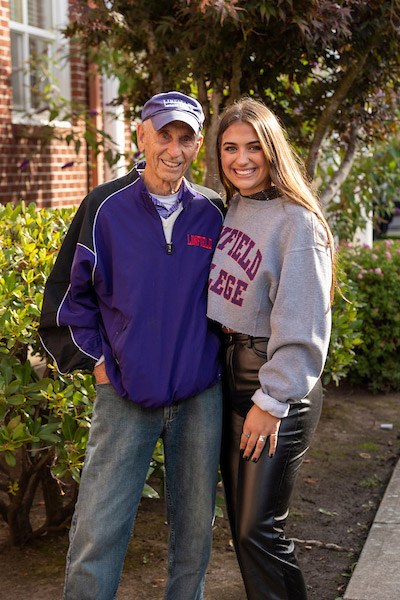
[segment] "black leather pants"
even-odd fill
[[[240,334],[225,336],[223,347],[224,373],[224,395],[225,409],[221,467],[229,519],[236,551],[247,594],[248,600],[307,600],[307,595],[305,583],[295,555],[293,542],[284,536],[284,528],[296,476],[312,438],[319,419],[322,405],[322,385],[318,383],[306,399],[292,404],[288,416],[281,421],[275,457],[269,458],[269,439],[257,464],[242,458],[239,448],[245,414],[252,405],[251,396],[259,386],[257,375],[260,366],[264,363],[267,340],[263,338],[253,338]]]

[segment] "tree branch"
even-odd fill
[[[351,127],[351,128],[348,146],[344,157],[338,169],[334,174],[329,182],[320,194],[320,203],[325,207],[335,195],[348,176],[354,162],[356,152],[358,146],[357,139],[359,128],[355,122]]]
[[[67,517],[59,525],[53,526],[45,524],[29,534],[26,541],[30,541],[41,537],[46,534],[56,533],[63,532],[67,529],[71,521],[72,513]]]
[[[327,102],[319,120],[310,148],[306,164],[307,173],[312,180],[314,178],[318,161],[320,150],[323,142],[329,130],[329,126],[333,117],[344,100],[359,74],[363,69],[368,53],[368,51],[358,62],[349,67],[335,92]]]

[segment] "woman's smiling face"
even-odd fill
[[[224,174],[229,181],[239,190],[242,195],[252,195],[270,186],[270,170],[255,129],[249,123],[239,121],[230,125],[225,131],[222,136],[221,145],[221,163]]]

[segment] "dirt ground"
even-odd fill
[[[342,597],[400,452],[400,393],[373,396],[363,390],[346,388],[329,388],[325,395],[323,414],[313,443],[298,478],[287,528],[287,535],[297,539],[297,553],[302,566],[309,591],[309,600],[335,600]],[[4,543],[6,532],[5,525],[0,524],[0,537],[4,544],[0,548],[0,600],[61,600],[67,536],[41,540],[21,549],[10,549]],[[162,600],[166,577],[166,530],[163,500],[144,500],[139,511],[134,533],[127,555],[117,600]],[[246,597],[230,540],[229,528],[226,518],[217,518],[214,530],[214,545],[205,588],[204,600],[245,600]],[[393,429],[382,429],[380,424],[393,424]],[[41,511],[39,502],[34,510]]]

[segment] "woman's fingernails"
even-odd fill
[[[258,459],[257,458],[253,458],[252,461],[255,463],[257,463]]]

